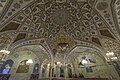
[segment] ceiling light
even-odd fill
[[[110,59],[115,60],[117,59],[117,57],[113,57]]]
[[[49,66],[50,66],[50,64],[46,64]]]
[[[57,64],[60,64],[60,62],[57,62]]]
[[[114,52],[109,52],[105,54],[108,56],[113,56],[114,54]]]
[[[83,59],[82,62],[82,64],[87,64],[89,62],[87,60]]]
[[[0,50],[1,53],[5,54],[9,54],[10,52],[11,51],[4,50]]]
[[[32,61],[34,60],[30,59],[25,63],[28,64],[32,64],[34,62]]]

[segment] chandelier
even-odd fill
[[[60,36],[58,42],[57,47],[58,45],[58,50],[61,50],[62,52],[66,50],[69,46],[69,44],[66,36]]]
[[[74,43],[74,39],[71,38],[64,30],[65,29],[61,29],[54,39],[53,40],[53,47],[55,51],[56,49],[56,53],[65,53]]]
[[[65,51],[69,46],[68,43],[60,43],[59,42],[58,47],[61,51]]]
[[[7,55],[11,52],[10,51],[4,50],[0,50],[0,60],[1,60],[5,59],[6,55]]]
[[[33,60],[32,59],[28,59],[26,62],[27,65],[29,65],[33,63]]]

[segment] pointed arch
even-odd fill
[[[27,73],[29,70],[29,66],[31,65],[25,63],[29,60],[26,59],[26,60],[21,61],[19,65],[16,73]]]

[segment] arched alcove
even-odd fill
[[[77,48],[76,48],[71,52],[70,53],[68,57],[68,58],[67,62],[71,63],[73,67],[71,68],[73,69],[72,76],[73,76],[77,75],[78,76],[82,74],[83,75],[85,75],[83,76],[89,78],[96,77],[102,77],[106,78],[111,75],[115,75],[116,74],[116,70],[115,72],[114,68],[110,74],[109,70],[112,69],[107,66],[108,64],[103,55],[101,55],[101,53],[101,52],[96,50],[92,48],[78,46]],[[106,53],[102,53],[103,54],[107,54]],[[103,75],[104,74],[106,75]]]
[[[41,77],[41,66],[44,60],[46,59],[50,60],[50,58],[47,53],[41,45],[24,45],[26,46],[22,46],[15,49],[14,50],[11,54],[11,55],[6,58],[11,59],[13,59],[14,62],[18,62],[14,64],[13,67],[11,74],[13,76],[15,77],[13,78],[21,77],[25,79],[27,79],[29,75],[30,77],[31,75],[31,79],[32,78],[36,76],[38,77],[36,78]],[[31,64],[31,62],[27,64],[27,63],[29,60],[33,62]],[[15,74],[17,75],[14,75]]]
[[[29,60],[24,60],[22,61],[21,61],[16,72],[17,73],[28,73],[29,69],[29,66],[31,65],[27,64],[27,61]]]

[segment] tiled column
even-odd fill
[[[59,78],[60,76],[60,69],[59,65],[57,65],[55,71],[56,77]]]
[[[67,65],[65,65],[64,70],[64,74],[65,78],[68,78],[68,74]]]
[[[41,78],[42,70],[41,71],[42,67],[41,69],[41,64],[39,64],[39,78]]]

